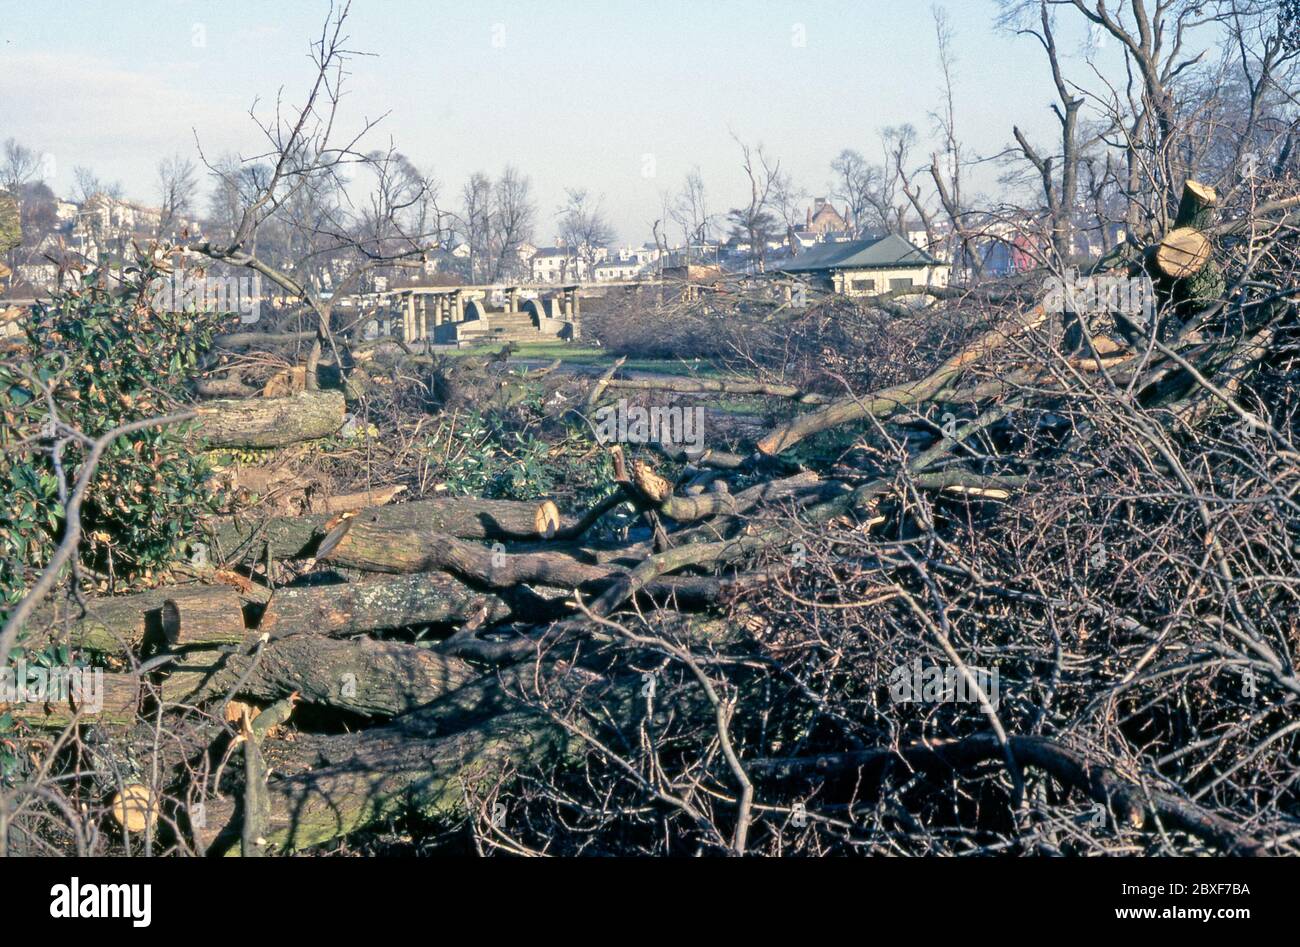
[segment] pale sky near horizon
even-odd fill
[[[389,112],[367,140],[375,148],[392,143],[442,181],[445,203],[475,169],[494,175],[511,162],[531,177],[539,207],[538,242],[550,242],[565,187],[582,186],[601,196],[622,244],[648,240],[663,190],[676,191],[692,166],[700,165],[713,212],[742,202],[747,191],[732,133],[765,145],[814,196],[829,190],[830,161],[847,146],[879,161],[879,129],[910,121],[928,154],[942,87],[930,4],[921,0],[488,0],[354,0],[348,30],[351,48],[375,55],[353,59],[342,116],[345,129]],[[312,78],[307,49],[329,8],[327,0],[92,2],[0,0],[0,140],[12,136],[47,156],[48,183],[60,195],[71,194],[73,166],[88,165],[106,180],[121,180],[130,199],[155,204],[158,159],[177,152],[196,158],[195,132],[210,157],[228,151],[253,152],[258,137],[247,112],[255,97],[272,104],[278,89],[297,102]],[[1014,123],[1050,152],[1058,131],[1049,109],[1054,94],[1045,58],[1035,40],[996,29],[996,0],[945,0],[955,37],[958,132],[972,154],[994,156],[1010,142]],[[987,163],[969,172],[980,192],[994,194],[1001,167]],[[1081,52],[1086,34],[1073,17],[1061,28],[1063,49]],[[1074,62],[1081,79],[1091,79],[1081,57]]]

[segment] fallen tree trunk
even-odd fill
[[[419,573],[442,570],[491,588],[508,588],[523,583],[535,583],[563,588],[573,588],[610,576],[611,568],[583,563],[562,552],[542,551],[526,553],[507,553],[503,545],[494,549],[459,539],[432,529],[406,527],[356,518],[343,520],[320,544],[318,558],[338,566],[387,573]]]
[[[9,714],[33,727],[61,729],[75,722],[100,726],[128,727],[135,723],[141,692],[140,680],[132,673],[108,673],[95,669],[78,670],[82,683],[79,693],[65,694],[47,694],[48,699],[19,701],[7,703],[0,702],[0,715]]]
[[[234,587],[212,587],[212,593],[200,596],[180,596],[168,598],[161,608],[162,633],[173,648],[203,645],[240,643],[247,634],[241,599]]]
[[[266,835],[268,851],[291,852],[317,845],[399,813],[417,811],[429,816],[464,817],[466,805],[510,768],[531,767],[565,755],[571,741],[557,728],[529,713],[509,713],[483,721],[451,736],[431,739],[426,732],[401,723],[339,739],[331,756],[342,762],[268,783],[269,811]],[[225,853],[239,838],[243,820],[242,807],[235,799],[219,797],[205,801],[205,821],[193,831],[200,849],[213,854]]]
[[[691,378],[665,375],[661,376],[632,379],[610,379],[604,384],[607,389],[630,390],[666,390],[678,393],[716,393],[761,395],[789,399],[799,403],[816,405],[829,403],[832,399],[819,393],[803,391],[795,386],[736,379]]]
[[[555,504],[549,500],[529,501],[501,500],[460,497],[422,500],[363,509],[351,518],[381,529],[417,526],[428,531],[468,539],[510,540],[547,538],[564,527]],[[268,544],[272,556],[278,558],[302,558],[315,554],[317,541],[337,522],[337,515],[325,513],[300,516],[285,516],[256,521],[246,517],[228,517],[211,522],[208,527],[209,535],[219,555],[226,560],[251,545],[260,550],[262,542]]]
[[[230,593],[241,603],[261,603],[270,598],[270,591],[260,586],[250,585],[236,591],[233,586],[217,583],[166,587],[118,596],[87,598],[85,615],[75,601],[59,601],[39,611],[27,623],[28,634],[23,643],[28,649],[39,649],[51,644],[67,644],[73,647],[105,653],[124,653],[137,650],[148,639],[162,643],[167,640],[161,611],[168,599],[179,603],[231,602]]]
[[[1137,828],[1150,827],[1148,813],[1157,817],[1165,825],[1184,830],[1234,855],[1265,855],[1268,848],[1231,822],[1191,802],[1154,788],[1137,785],[1121,777],[1114,769],[1086,758],[1083,754],[1042,737],[1010,735],[1007,746],[1018,763],[1043,768],[1065,785],[1081,791],[1116,814],[1117,818]],[[902,759],[912,769],[961,769],[1003,756],[1003,747],[992,733],[962,739],[895,749],[876,749],[819,756],[752,760],[748,765],[752,775],[785,778],[803,775],[819,776],[865,770],[880,776],[888,762]],[[855,789],[861,791],[861,784],[855,781]]]
[[[397,716],[432,702],[481,675],[476,669],[460,659],[406,643],[364,639],[357,641],[302,635],[268,642],[258,654],[224,654],[216,652],[197,652],[187,657],[162,684],[162,698],[169,703],[201,703],[234,690],[236,696],[271,701],[297,692],[303,701],[367,716]]]
[[[460,624],[471,620],[481,623],[489,623],[508,617],[511,607],[498,596],[479,592],[442,573],[429,572],[365,582],[286,589],[279,590],[268,604],[257,629],[276,638],[305,633],[341,636],[427,624]]]
[[[345,415],[345,398],[339,391],[304,391],[288,397],[219,400],[199,404],[196,409],[198,414],[194,434],[212,447],[270,448],[327,436],[339,430],[343,426]]]

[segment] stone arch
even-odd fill
[[[520,311],[529,315],[535,327],[540,328],[542,320],[547,318],[547,314],[545,305],[541,299],[531,298],[523,301],[520,307]]]

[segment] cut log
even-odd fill
[[[1213,223],[1214,213],[1218,202],[1217,193],[1213,187],[1188,179],[1185,183],[1174,225],[1175,229],[1187,227],[1202,231],[1209,229]]]
[[[430,499],[363,509],[353,518],[381,528],[405,528],[415,526],[433,532],[469,539],[509,540],[546,538],[552,521],[558,519],[558,511],[550,501],[523,501],[483,499],[467,497]],[[316,542],[333,524],[332,514],[315,514],[297,517],[277,517],[263,521],[245,517],[222,518],[210,524],[209,531],[215,548],[225,560],[251,544],[260,552],[263,543],[269,543],[272,555],[278,558],[300,558],[316,554]]]
[[[339,749],[329,755],[346,761],[268,783],[270,814],[266,835],[268,851],[292,852],[326,842],[397,813],[419,811],[431,816],[464,817],[466,803],[493,784],[506,767],[530,768],[571,751],[573,740],[533,714],[513,713],[493,718],[450,736],[431,738],[424,732],[408,733],[415,727],[398,724],[337,740]],[[241,825],[236,801],[230,797],[205,800],[206,820],[193,831],[201,849],[220,854],[228,844],[238,844]]]
[[[110,809],[117,824],[131,833],[140,833],[156,824],[159,810],[159,801],[156,794],[146,785],[132,782],[114,795],[110,803]]]
[[[543,551],[520,554],[508,554],[503,547],[493,549],[431,530],[398,526],[358,518],[345,519],[321,543],[317,557],[334,565],[371,571],[401,574],[444,570],[490,588],[509,588],[521,583],[534,583],[562,588],[573,588],[606,578],[616,569],[583,563],[564,553]]]
[[[327,497],[319,501],[319,508],[328,513],[356,512],[369,507],[380,507],[390,503],[408,487],[400,484],[355,493],[343,494]],[[313,501],[314,507],[317,501]]]
[[[233,687],[237,696],[270,701],[298,693],[303,701],[367,716],[396,716],[428,704],[481,675],[479,671],[460,659],[406,643],[364,639],[355,641],[303,635],[267,642],[260,656],[197,651],[187,656],[162,683],[162,698],[169,703],[198,703],[225,695]]]
[[[761,395],[789,399],[802,403],[815,405],[827,403],[833,399],[825,395],[804,391],[794,386],[774,383],[766,383],[741,379],[719,379],[697,378],[665,375],[632,379],[610,379],[605,384],[605,388],[628,390],[665,390],[681,393],[717,393]]]
[[[43,702],[31,701],[0,703],[0,715],[7,713],[31,726],[45,728],[64,728],[76,720],[81,723],[102,726],[125,727],[134,723],[140,700],[140,681],[135,675],[127,673],[108,673],[94,668],[78,672],[82,684],[78,693],[69,692]]]
[[[195,424],[195,435],[212,447],[232,447],[259,448],[278,447],[330,435],[342,427],[345,415],[345,398],[339,391],[304,391],[289,397],[220,400],[203,403],[197,407],[198,418]]]
[[[240,643],[247,634],[240,594],[231,586],[212,586],[210,594],[170,598],[164,602],[161,611],[161,624],[163,633],[169,644],[175,648],[203,645]]]
[[[85,616],[76,602],[60,601],[40,611],[27,622],[28,636],[23,640],[29,649],[38,649],[50,644],[67,644],[74,647],[105,653],[123,653],[136,650],[148,637],[163,643],[166,639],[162,623],[162,607],[169,599],[182,603],[211,601],[230,602],[229,595],[233,590],[240,602],[266,602],[270,593],[265,588],[251,584],[238,590],[226,584],[197,584],[185,586],[172,586],[119,596],[88,598]]]
[[[1210,240],[1200,231],[1190,227],[1185,227],[1170,231],[1163,239],[1155,251],[1155,263],[1160,273],[1171,279],[1185,279],[1198,273],[1210,259],[1212,251]]]
[[[380,579],[375,581],[279,590],[268,605],[257,628],[275,638],[302,633],[341,636],[427,624],[461,624],[468,621],[491,622],[508,617],[510,607],[497,596],[476,591],[442,573],[435,572]]]

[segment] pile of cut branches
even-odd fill
[[[512,368],[508,358],[444,361],[404,351],[339,362],[347,388],[195,404],[204,446],[271,451],[375,420],[383,447],[335,467],[358,475],[291,510],[252,502],[207,521],[187,581],[116,596],[48,595],[61,566],[55,559],[5,626],[28,650],[64,647],[93,656],[106,673],[98,711],[77,700],[11,707],[33,766],[3,789],[1,818],[9,850],[101,849],[126,842],[156,851],[264,854],[418,838],[509,853],[1296,853],[1300,621],[1296,198],[1283,199],[1219,223],[1212,192],[1191,182],[1176,225],[1154,246],[1109,260],[1092,274],[1152,283],[1151,305],[1026,303],[1023,292],[949,293],[926,311],[865,310],[837,325],[841,388],[791,377],[777,330],[730,361],[751,375],[667,376]],[[577,452],[591,463],[583,489],[459,497],[382,462],[411,456],[412,428],[441,423],[449,451],[468,417],[512,417],[560,463]],[[776,421],[751,442],[600,444],[591,438],[601,409],[619,400],[688,409],[728,395],[764,399]],[[906,363],[866,367],[882,335]],[[810,317],[741,307],[760,325]]]

